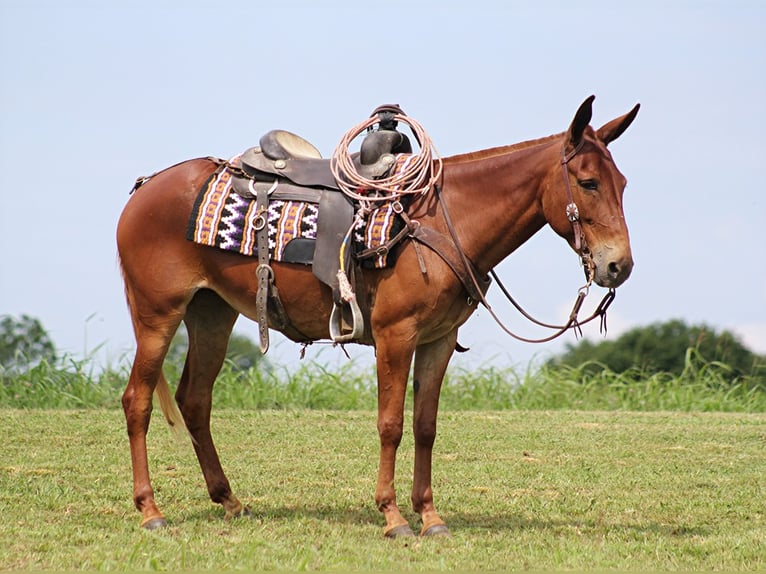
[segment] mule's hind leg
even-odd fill
[[[416,349],[413,375],[414,401],[413,431],[415,443],[415,460],[412,493],[412,501],[414,510],[421,515],[423,524],[420,536],[449,535],[449,531],[435,510],[432,489],[432,450],[436,435],[438,406],[442,382],[450,358],[455,348],[457,333],[454,332],[438,340],[421,346]]]
[[[224,360],[230,335],[238,313],[215,293],[208,290],[200,290],[194,297],[188,307],[184,321],[187,327],[189,339],[189,348],[181,380],[176,393],[176,398],[186,425],[193,440],[193,445],[212,501],[223,505],[227,518],[248,512],[231,491],[230,485],[221,465],[210,431],[210,420],[213,386]]]
[[[131,307],[137,344],[136,352],[128,384],[122,397],[122,403],[125,414],[130,445],[133,474],[133,497],[136,508],[142,513],[142,527],[152,529],[166,526],[166,520],[156,505],[149,475],[146,440],[152,409],[152,399],[154,391],[162,374],[162,364],[170,341],[180,321],[180,315],[157,316],[152,314],[150,323],[146,318],[140,319],[134,302]]]

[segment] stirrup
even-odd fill
[[[352,341],[361,338],[364,332],[364,319],[360,308],[355,298],[347,302],[351,311],[353,323],[351,327],[351,331],[344,331],[343,322],[343,305],[335,302],[330,316],[329,325],[330,334],[334,343],[343,343]]]

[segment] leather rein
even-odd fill
[[[588,317],[581,320],[577,317],[593,281],[595,266],[583,232],[578,208],[573,199],[567,165],[583,147],[583,138],[572,151],[566,154],[566,148],[562,146],[561,159],[562,172],[567,197],[566,214],[573,228],[575,250],[580,257],[586,276],[586,284],[580,287],[567,322],[563,325],[553,325],[537,320],[524,310],[510,294],[493,269],[489,271],[509,302],[528,320],[539,326],[556,330],[556,332],[546,337],[535,339],[523,337],[511,331],[498,317],[484,295],[485,289],[481,288],[473,266],[461,246],[449,214],[439,186],[434,186],[448,229],[470,279],[475,287],[480,301],[487,309],[492,317],[502,330],[512,337],[522,342],[535,343],[550,342],[563,334],[572,327],[578,337],[582,335],[581,326],[600,317],[600,331],[605,334],[607,329],[606,318],[606,311],[616,297],[615,288],[610,288],[593,313]]]

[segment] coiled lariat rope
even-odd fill
[[[395,114],[392,119],[409,126],[420,147],[420,152],[413,155],[411,160],[397,173],[378,179],[369,179],[359,174],[349,151],[349,147],[353,140],[365,131],[369,131],[381,119],[376,115],[366,120],[347,132],[340,141],[333,153],[330,164],[331,170],[341,191],[349,197],[361,203],[364,211],[371,209],[371,204],[395,201],[405,195],[426,194],[441,177],[442,169],[442,160],[424,129],[417,121],[403,114]]]
[[[340,190],[347,196],[358,203],[354,220],[347,232],[341,245],[339,256],[340,269],[338,275],[341,298],[348,302],[353,301],[355,297],[347,275],[346,256],[350,248],[353,231],[363,225],[370,213],[380,204],[391,202],[395,203],[395,210],[403,211],[399,201],[403,196],[420,194],[425,196],[441,178],[443,162],[432,141],[421,124],[404,114],[394,113],[390,119],[396,122],[401,122],[409,126],[420,147],[419,153],[415,154],[399,169],[394,169],[390,175],[376,179],[370,179],[359,174],[349,151],[350,144],[363,132],[372,130],[382,120],[376,112],[371,117],[349,130],[341,139],[334,151],[330,163],[330,168]]]

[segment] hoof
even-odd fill
[[[451,534],[448,528],[445,524],[436,524],[424,530],[421,534],[422,537],[443,537],[452,538]]]
[[[140,525],[147,530],[156,530],[161,529],[167,527],[167,522],[165,518],[159,517],[149,519]]]
[[[227,521],[229,520],[241,518],[251,518],[254,516],[248,506],[243,506],[238,512],[234,513],[226,513],[223,519]]]
[[[385,537],[394,539],[395,538],[402,538],[415,537],[414,533],[408,524],[401,524],[390,529],[385,532]]]

